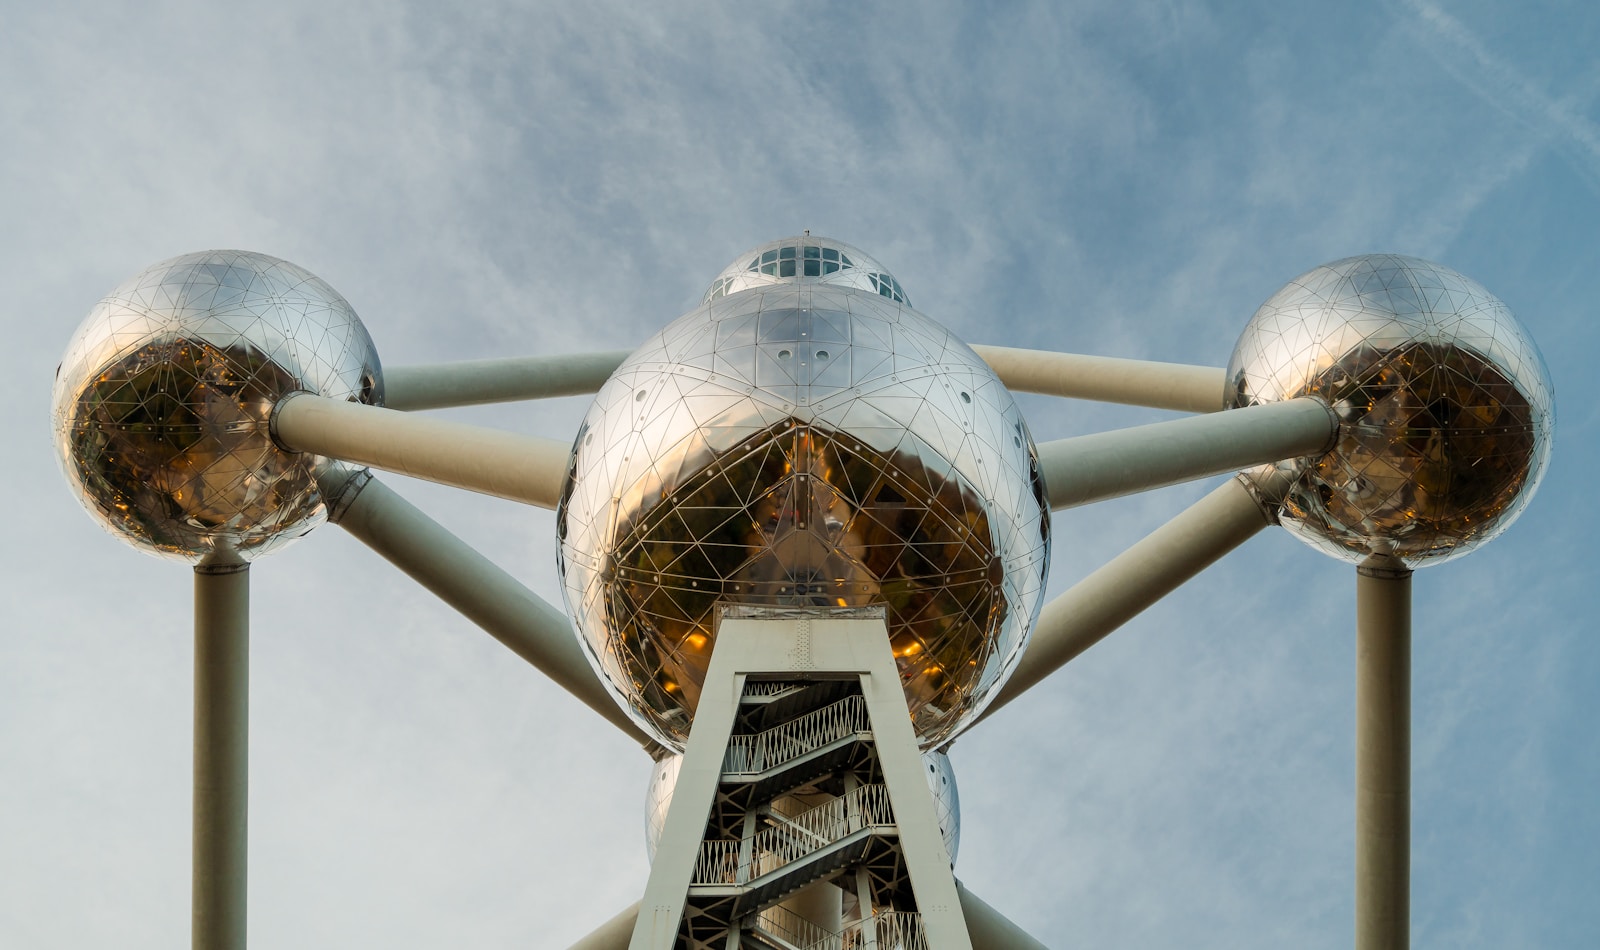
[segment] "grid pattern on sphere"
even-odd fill
[[[1281,463],[1296,476],[1278,512],[1281,523],[1300,538],[1336,557],[1359,561],[1377,543],[1416,567],[1463,555],[1502,531],[1521,511],[1547,464],[1554,422],[1552,389],[1546,368],[1530,338],[1503,303],[1473,281],[1446,267],[1399,255],[1365,255],[1322,266],[1293,281],[1262,305],[1246,328],[1229,362],[1230,407],[1314,395],[1327,400],[1342,422],[1334,449],[1317,460]]]
[[[575,444],[572,472],[559,514],[565,596],[591,658],[641,724],[670,746],[681,749],[714,643],[714,606],[734,602],[848,606],[884,603],[915,727],[925,746],[949,738],[976,713],[1015,663],[1038,606],[1047,559],[1048,518],[1030,439],[1013,399],[984,362],[935,323],[872,292],[829,286],[789,286],[722,297],[672,323],[625,362],[597,396]]]
[[[266,423],[274,401],[292,391],[303,390],[334,398],[381,403],[381,368],[370,338],[348,303],[323,281],[295,265],[262,254],[223,250],[184,255],[152,266],[106,295],[78,328],[64,358],[55,386],[52,421],[62,464],[86,507],[106,529],[153,553],[192,561],[223,545],[249,560],[303,535],[326,517],[315,479],[320,459],[282,451],[271,440]]]

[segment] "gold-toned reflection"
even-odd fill
[[[1353,553],[1366,554],[1373,539],[1387,540],[1402,559],[1443,553],[1470,539],[1504,513],[1522,491],[1535,456],[1536,422],[1529,400],[1495,363],[1460,345],[1414,342],[1385,352],[1359,347],[1312,379],[1305,392],[1326,397],[1343,419],[1335,449],[1317,461],[1290,489],[1281,517],[1308,526]]]
[[[274,539],[283,524],[310,528],[321,508],[310,457],[283,452],[270,439],[267,422],[274,397],[297,388],[294,377],[247,343],[225,348],[190,339],[172,339],[145,345],[109,365],[85,383],[69,403],[64,428],[68,456],[90,498],[110,525],[163,553],[187,558],[208,551],[214,543],[227,543],[245,553]]]
[[[1292,486],[1275,508],[1281,524],[1295,536],[1333,557],[1358,562],[1371,553],[1393,553],[1415,568],[1467,555],[1506,528],[1526,506],[1548,462],[1554,425],[1553,393],[1548,373],[1526,330],[1504,304],[1478,284],[1445,266],[1399,255],[1375,254],[1348,258],[1317,267],[1290,282],[1259,307],[1230,355],[1228,406],[1241,407],[1310,395],[1326,400],[1342,420],[1334,446],[1320,458],[1288,460],[1273,466]]]
[[[602,567],[609,646],[638,690],[644,714],[668,734],[685,737],[714,648],[713,614],[718,603],[806,606],[884,605],[916,733],[936,735],[962,716],[1007,618],[1002,569],[980,495],[945,463],[904,451],[880,452],[850,436],[790,420],[760,432],[715,457],[703,446],[675,467],[689,476],[647,498],[633,494],[630,507],[618,511],[607,549],[616,553]]]

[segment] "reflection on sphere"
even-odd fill
[[[1468,278],[1440,265],[1397,255],[1369,255],[1333,262],[1297,278],[1260,307],[1241,337],[1228,366],[1230,408],[1315,394],[1333,406],[1341,421],[1336,447],[1321,458],[1280,463],[1293,480],[1277,511],[1281,523],[1304,541],[1336,557],[1359,562],[1369,552],[1393,553],[1414,567],[1463,555],[1497,535],[1522,512],[1547,464],[1553,427],[1553,395],[1548,373],[1528,334],[1503,303]]]
[[[257,253],[223,250],[183,255],[152,266],[103,297],[76,331],[59,370],[54,393],[52,422],[63,467],[86,508],[110,531],[149,552],[192,561],[223,547],[249,560],[303,535],[325,518],[325,505],[314,478],[322,459],[283,451],[271,440],[266,422],[276,399],[297,390],[372,403],[381,402],[381,369],[369,335],[344,299],[320,279],[293,264]]]
[[[666,745],[682,749],[714,646],[716,608],[732,603],[818,607],[883,605],[917,735],[925,746],[941,742],[972,718],[1015,664],[1038,606],[1047,558],[1048,516],[1031,440],[1011,395],[972,350],[903,302],[904,292],[879,264],[850,246],[806,236],[742,254],[714,283],[706,304],[669,325],[622,364],[598,395],[580,430],[558,519],[566,601],[593,662],[639,723]],[[762,272],[770,250],[774,274]]]

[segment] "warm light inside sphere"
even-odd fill
[[[1280,464],[1293,479],[1278,508],[1279,521],[1299,538],[1337,557],[1357,561],[1376,550],[1392,553],[1415,567],[1466,554],[1504,530],[1526,505],[1547,463],[1553,426],[1553,396],[1548,374],[1530,337],[1502,303],[1474,282],[1443,266],[1396,255],[1368,255],[1327,264],[1293,281],[1260,308],[1241,337],[1229,365],[1231,407],[1313,395],[1326,400],[1342,420],[1334,449],[1321,458]]]
[[[598,395],[575,444],[572,475],[558,517],[567,603],[596,667],[636,718],[665,744],[682,748],[715,644],[717,606],[734,603],[820,607],[883,605],[914,725],[924,745],[945,740],[976,714],[1014,664],[1037,610],[1047,559],[1048,516],[1031,441],[1012,397],[970,348],[890,295],[823,276],[808,282],[803,274],[722,294],[670,325],[625,362]],[[786,242],[803,264],[806,246],[840,248],[840,258],[870,260],[847,245],[807,237]],[[762,260],[758,248],[735,263]]]
[[[267,420],[277,399],[298,390],[373,403],[381,401],[381,368],[370,338],[348,303],[327,284],[293,264],[249,251],[207,251],[155,264],[111,292],[94,308],[73,337],[57,377],[52,419],[62,464],[83,505],[109,530],[148,552],[194,561],[221,547],[249,560],[304,534],[326,517],[315,475],[325,460],[283,451],[270,438]]]

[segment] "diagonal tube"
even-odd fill
[[[1045,946],[974,894],[958,880],[957,887],[960,905],[967,924],[969,935],[973,946],[985,950],[1046,950]]]
[[[315,454],[552,509],[558,504],[571,450],[568,443],[435,419],[298,392],[286,396],[276,404],[271,419],[272,436],[286,449]]]
[[[1018,667],[977,721],[982,721],[1272,523],[1242,476],[1229,480],[1159,528],[1052,600],[1043,608]],[[1282,490],[1275,482],[1268,491]]]
[[[1333,411],[1318,398],[1306,397],[1038,444],[1039,461],[1051,510],[1059,510],[1282,460],[1320,455],[1330,447],[1339,425]]]
[[[656,745],[622,710],[590,666],[565,615],[377,480],[359,473],[344,485],[327,484],[325,494],[338,499],[332,520],[454,608],[647,749]]]
[[[629,353],[623,350],[580,354],[468,361],[446,364],[389,367],[384,370],[385,405],[393,410],[410,411],[590,394],[596,393]]]
[[[1008,389],[1014,391],[1198,413],[1218,412],[1224,408],[1225,370],[1219,368],[973,344],[972,349],[987,362]]]
[[[640,902],[636,902],[569,947],[568,950],[627,950],[640,910]]]

